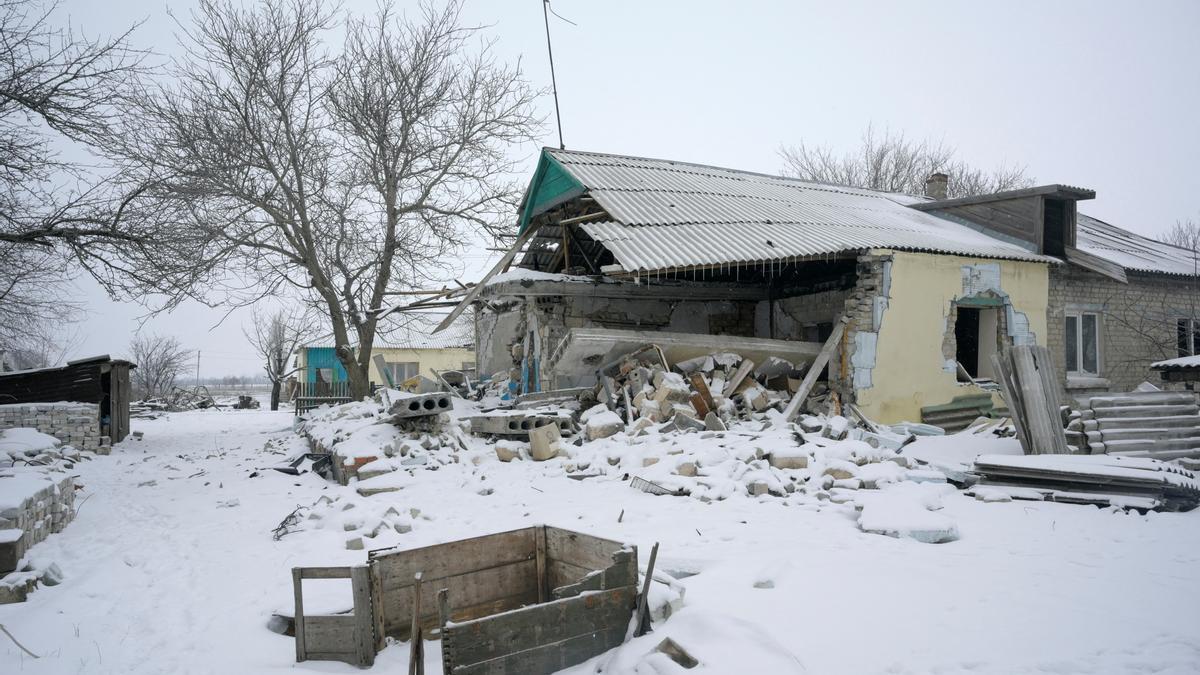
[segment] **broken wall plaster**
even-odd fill
[[[845,387],[856,387],[851,392],[857,405],[871,419],[885,424],[920,418],[921,407],[944,403],[961,394],[988,392],[959,385],[955,373],[943,372],[942,344],[946,328],[946,316],[953,301],[995,285],[997,269],[1002,290],[1016,311],[1000,313],[996,322],[1032,341],[1044,333],[1048,283],[1047,265],[1043,263],[980,260],[961,256],[876,250],[861,258],[863,273],[858,293],[847,305],[846,314],[853,322],[847,349],[866,353],[849,354],[854,371]],[[880,303],[879,323],[875,326],[875,296],[886,300]],[[873,338],[855,338],[857,332],[878,334]],[[883,257],[889,260],[887,279],[883,273]],[[877,260],[874,280],[869,261]],[[963,267],[968,268],[965,292]],[[860,330],[865,325],[878,331]],[[869,369],[869,375],[858,371]]]

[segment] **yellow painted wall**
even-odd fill
[[[432,380],[431,369],[439,370],[459,370],[464,362],[474,363],[476,359],[474,350],[461,348],[426,349],[375,348],[372,353],[372,359],[369,366],[370,380],[380,385],[387,385],[387,380],[374,365],[374,355],[381,354],[388,363],[416,362],[420,363],[419,374]],[[297,366],[303,374],[307,366],[306,360],[307,352],[301,348],[297,357]]]
[[[948,403],[957,396],[986,393],[976,386],[958,384],[954,373],[945,371],[942,349],[951,302],[965,295],[963,291],[963,266],[998,263],[1000,270],[1000,291],[1008,295],[1015,311],[1024,313],[1038,345],[1047,344],[1048,264],[901,252],[878,251],[893,256],[890,277],[890,299],[880,325],[871,387],[856,390],[858,405],[871,419],[883,423],[920,420],[920,407]],[[994,394],[993,399],[1002,406],[1001,398]]]
[[[420,363],[419,374],[428,379],[434,379],[430,370],[459,370],[464,362],[475,362],[475,351],[468,349],[458,348],[436,349],[413,349],[377,348],[373,350],[370,368],[370,377],[373,382],[382,385],[387,385],[387,378],[377,370],[374,363],[375,354],[382,354],[387,363],[412,362]]]

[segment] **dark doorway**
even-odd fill
[[[979,347],[980,325],[980,310],[976,308],[959,306],[957,310],[957,317],[955,323],[956,354],[955,358],[964,368],[973,379],[979,376]]]

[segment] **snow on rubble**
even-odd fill
[[[568,672],[577,673],[685,673],[659,646],[668,638],[698,662],[689,672],[867,673],[1195,672],[1200,640],[1192,630],[1200,603],[1200,533],[1196,513],[1145,513],[1042,502],[992,502],[963,494],[951,480],[980,454],[1020,454],[1017,442],[982,429],[946,436],[916,437],[897,452],[833,417],[803,416],[789,426],[763,411],[758,418],[730,420],[727,430],[675,430],[669,421],[642,428],[630,424],[603,439],[583,440],[585,423],[562,435],[554,458],[535,462],[528,439],[468,434],[471,418],[486,414],[484,404],[456,399],[453,412],[425,423],[396,424],[379,401],[366,401],[318,411],[304,427],[315,439],[365,461],[344,486],[300,465],[295,474],[277,470],[312,450],[311,440],[294,432],[291,414],[262,411],[187,411],[134,422],[145,437],[116,444],[111,455],[75,465],[84,506],[71,526],[29,550],[30,560],[61,566],[64,583],[38,590],[23,604],[0,606],[0,622],[41,659],[33,660],[0,636],[0,672],[242,673],[362,671],[334,662],[295,662],[294,638],[281,634],[292,605],[291,567],[363,563],[367,550],[395,546],[413,548],[545,523],[649,548],[662,543],[651,594],[655,630]],[[349,591],[336,581],[309,583],[305,607],[334,612],[348,609]],[[372,669],[385,673],[406,668],[409,644],[390,641]],[[935,546],[922,542],[933,516],[952,522],[958,538]],[[630,486],[638,477],[682,496],[655,496]],[[425,646],[429,673],[439,669],[439,646]],[[371,481],[392,481],[396,489],[362,494]],[[1072,627],[1048,636],[1047,624]],[[574,420],[595,405],[569,410]],[[500,447],[515,454],[502,462]]]

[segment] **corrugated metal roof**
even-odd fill
[[[1077,216],[1077,235],[1076,248],[1119,265],[1127,270],[1175,275],[1192,276],[1197,273],[1197,262],[1192,251],[1144,237],[1079,212]]]
[[[610,250],[628,272],[648,272],[706,265],[748,264],[874,248],[892,248],[997,258],[1058,262],[1012,243],[1001,241],[964,226],[905,206],[906,197],[867,190],[811,183],[793,179],[672,161],[548,149],[549,154],[589,189],[588,193],[616,222],[583,223],[580,227]]]

